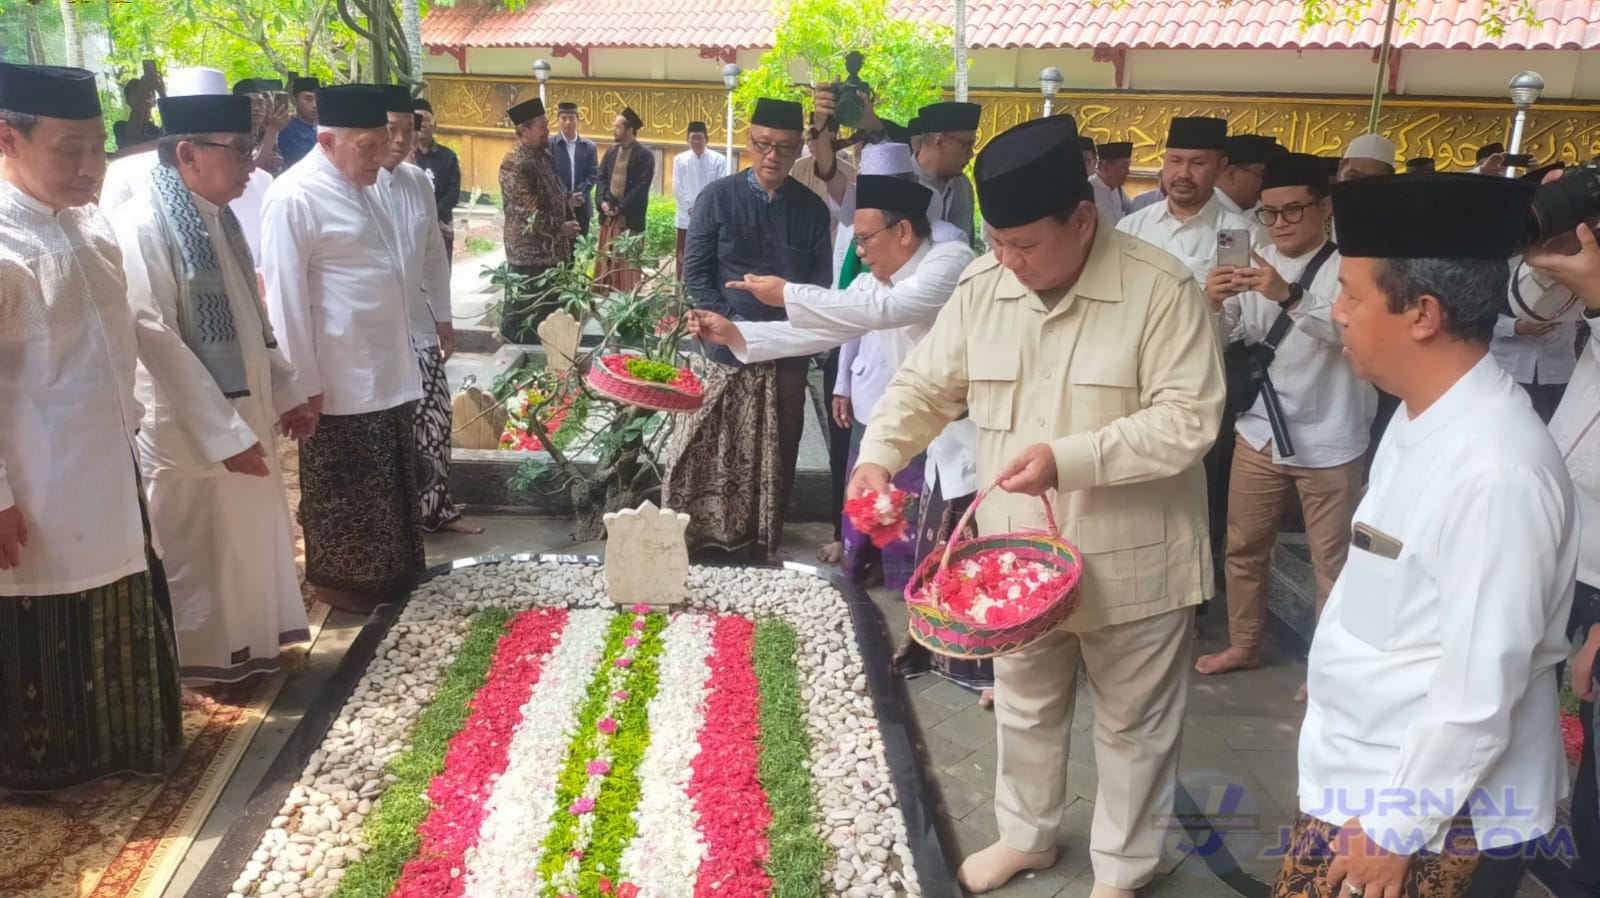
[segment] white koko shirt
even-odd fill
[[[864,270],[844,291],[789,282],[784,291],[787,322],[737,322],[747,348],[736,357],[747,363],[814,354],[869,334],[885,376],[865,393],[857,386],[851,402],[870,409],[916,344],[927,334],[975,256],[965,242],[927,242],[885,283]],[[928,474],[937,474],[944,495],[955,498],[975,491],[976,431],[970,421],[956,421],[928,445]]]
[[[324,396],[323,413],[335,415],[364,414],[388,409],[422,398],[420,373],[411,340],[407,300],[406,262],[397,243],[398,236],[375,186],[359,188],[344,178],[320,149],[315,149],[273,183],[263,208],[263,266],[271,324],[284,355],[298,372],[300,384],[308,396]]]
[[[676,206],[676,229],[685,230],[689,229],[691,211],[698,196],[708,184],[724,176],[727,172],[726,158],[719,152],[707,148],[698,156],[691,150],[677,154],[673,162],[673,189]]]
[[[1294,323],[1281,340],[1269,370],[1296,454],[1286,460],[1275,445],[1272,457],[1274,462],[1299,467],[1330,468],[1364,457],[1368,447],[1371,423],[1378,406],[1375,387],[1356,377],[1342,354],[1341,330],[1331,319],[1331,310],[1339,292],[1338,279],[1340,256],[1336,251],[1323,263],[1301,301],[1289,313]],[[1225,343],[1238,339],[1257,344],[1266,338],[1282,307],[1258,293],[1248,292],[1228,298],[1219,316],[1219,332]],[[1273,436],[1261,397],[1236,422],[1236,432],[1258,451],[1270,442]],[[1321,247],[1294,259],[1285,256],[1271,244],[1256,250],[1288,283],[1294,284]]]
[[[1558,723],[1556,666],[1567,656],[1564,629],[1573,595],[1579,523],[1573,485],[1558,450],[1521,388],[1487,355],[1415,419],[1401,405],[1378,448],[1365,497],[1355,512],[1353,546],[1318,625],[1308,661],[1309,704],[1299,743],[1300,810],[1336,826],[1358,816],[1370,837],[1400,853],[1440,849],[1455,811],[1470,804],[1479,847],[1501,847],[1549,835],[1568,777]]]
[[[19,507],[29,535],[17,568],[0,571],[0,596],[40,596],[78,592],[111,583],[147,568],[134,436],[143,412],[133,395],[137,348],[118,250],[109,225],[94,206],[69,208],[57,213],[0,177],[0,509]]]
[[[1219,231],[1227,229],[1246,230],[1254,236],[1257,232],[1251,221],[1236,213],[1228,211],[1218,198],[1221,192],[1216,190],[1200,211],[1186,220],[1181,220],[1171,212],[1170,201],[1162,201],[1130,213],[1117,223],[1117,229],[1165,250],[1189,268],[1202,288],[1210,271],[1217,267],[1217,236]]]
[[[423,169],[403,161],[393,172],[380,169],[376,191],[396,229],[401,256],[406,266],[407,306],[413,345],[420,348],[439,346],[437,323],[452,323],[450,259],[439,227],[431,182]]]

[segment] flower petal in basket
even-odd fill
[[[670,384],[644,380],[619,371],[606,364],[607,360],[619,356],[600,359],[590,366],[585,378],[589,387],[602,396],[621,403],[658,411],[681,413],[697,410],[703,403],[703,394]]]

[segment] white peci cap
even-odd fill
[[[175,70],[165,77],[167,96],[171,97],[229,95],[230,91],[223,73],[217,69],[202,67],[192,67]]]
[[[913,173],[914,169],[910,148],[904,144],[892,142],[886,142],[864,146],[861,151],[860,175],[900,175]]]
[[[1367,159],[1394,166],[1397,153],[1395,145],[1385,137],[1375,134],[1364,134],[1352,140],[1343,156],[1344,159]]]

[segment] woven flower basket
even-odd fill
[[[905,589],[911,639],[938,654],[965,659],[990,659],[1019,651],[1051,632],[1070,616],[1078,604],[1077,586],[1082,574],[1081,556],[1074,546],[1059,538],[1057,525],[1049,501],[1044,500],[1048,531],[1025,531],[960,541],[960,536],[978,507],[996,487],[991,486],[980,493],[966,511],[942,553],[930,553],[917,568]],[[1059,575],[1037,589],[1048,592],[1045,603],[1028,619],[1003,626],[990,626],[958,617],[942,606],[930,587],[938,575],[950,565],[987,552],[1014,552],[1019,563],[1039,562]]]
[[[585,379],[588,386],[600,395],[618,402],[651,410],[678,413],[693,412],[703,405],[703,393],[692,393],[670,385],[619,375],[608,368],[601,359],[596,359],[589,367]]]

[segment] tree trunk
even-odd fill
[[[401,0],[401,11],[402,25],[409,54],[409,71],[402,75],[410,75],[410,80],[418,82],[422,79],[422,72],[424,55],[421,32],[420,0]]]
[[[24,33],[28,65],[44,65],[48,62],[40,33],[36,10],[32,4],[24,4],[22,8],[25,19],[25,26]]]
[[[968,79],[966,17],[966,0],[955,0],[955,18],[954,27],[955,83],[954,87],[955,101],[966,102],[968,98]]]
[[[80,68],[84,67],[84,58],[82,38],[79,30],[76,10],[74,0],[59,0],[65,47],[66,66]]]

